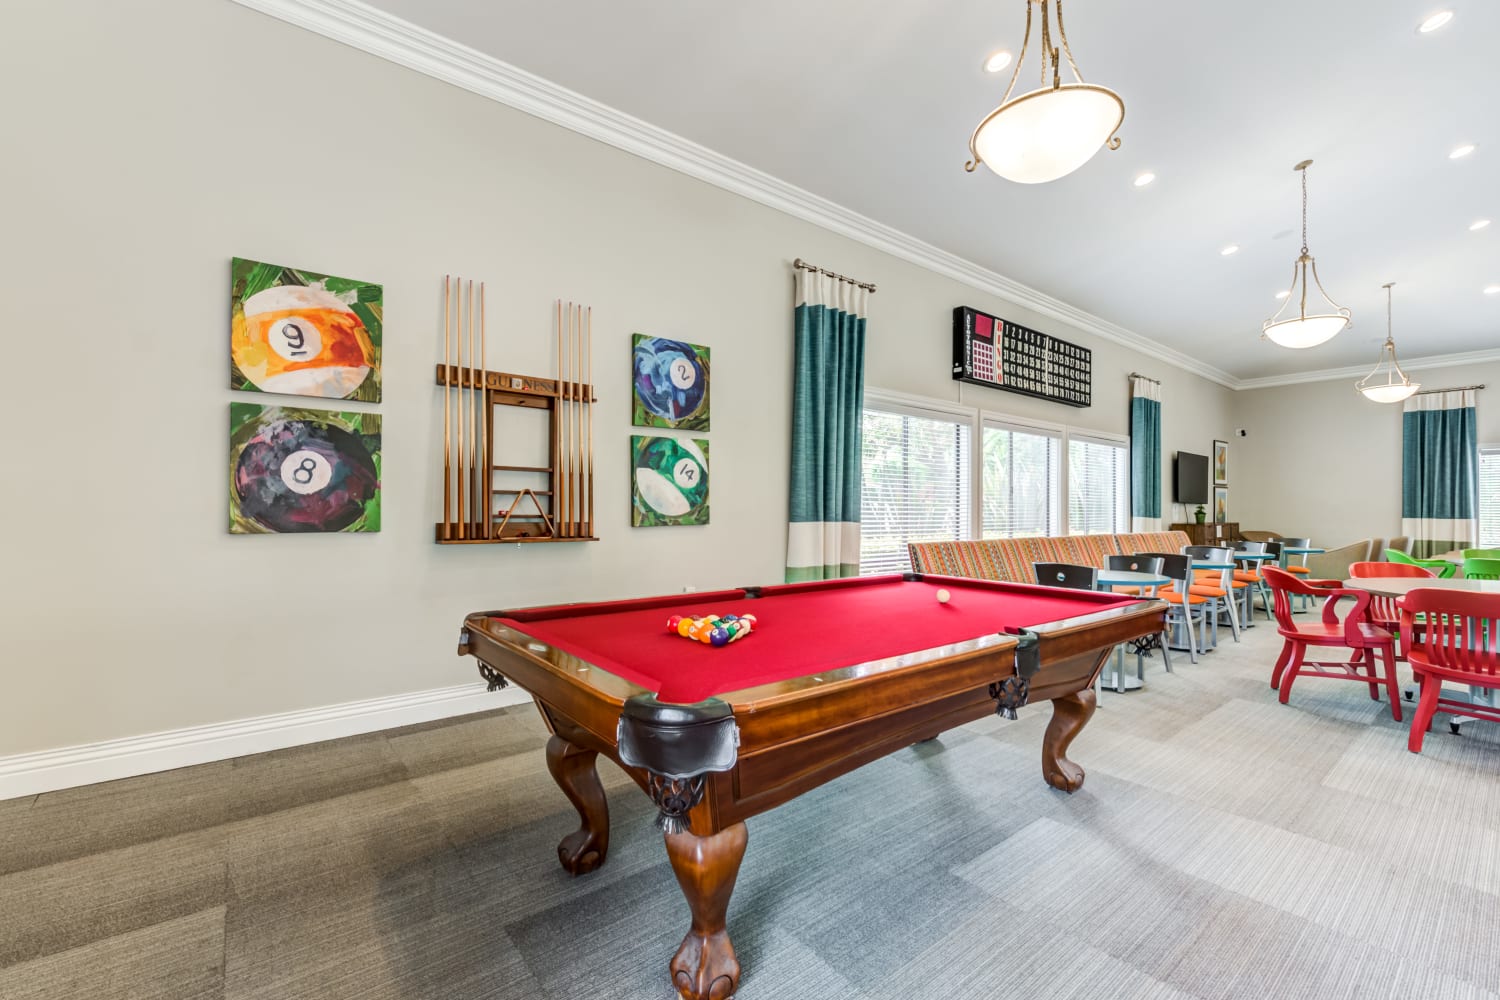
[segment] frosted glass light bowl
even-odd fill
[[[1116,149],[1120,140],[1111,138],[1123,122],[1124,110],[1123,100],[1108,88],[1087,84],[1070,84],[1028,92],[1003,104],[984,119],[976,129],[970,143],[976,158],[1001,177],[1020,183],[1033,184],[1053,181],[1074,171],[1090,160],[1105,143]]]

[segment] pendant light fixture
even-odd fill
[[[1263,324],[1263,336],[1280,346],[1297,349],[1313,347],[1328,341],[1352,324],[1350,310],[1333,302],[1321,285],[1314,258],[1309,254],[1307,242],[1307,169],[1313,161],[1305,159],[1294,168],[1302,176],[1302,242],[1301,253],[1294,265],[1293,281],[1280,309]],[[1313,282],[1330,312],[1308,314],[1309,272]],[[1293,302],[1297,303],[1297,314],[1281,320],[1281,313]]]
[[[1383,286],[1387,291],[1388,305],[1388,333],[1376,368],[1356,385],[1356,389],[1372,401],[1379,403],[1399,402],[1416,393],[1420,388],[1420,383],[1413,383],[1399,365],[1391,332],[1391,289],[1394,283],[1388,283]]]
[[[1123,100],[1113,90],[1084,82],[1070,51],[1063,24],[1061,0],[1026,0],[1025,38],[1010,81],[999,106],[981,121],[970,138],[971,158],[964,167],[970,173],[982,162],[1001,177],[1023,184],[1045,183],[1062,177],[1084,165],[1103,145],[1117,150],[1121,141],[1115,134],[1122,123],[1125,111]],[[1031,34],[1033,5],[1041,7],[1041,87],[1013,99],[1011,95],[1024,65]],[[1071,84],[1060,81],[1060,56],[1065,56],[1075,80]],[[1049,9],[1055,4],[1060,49],[1053,44]]]

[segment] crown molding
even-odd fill
[[[495,101],[736,194],[1063,323],[1227,387],[1236,388],[1239,380],[1225,371],[1053,297],[635,117],[356,0],[232,0],[238,4]]]
[[[1373,363],[1334,369],[1326,369],[1309,372],[1236,380],[1232,388],[1239,390],[1251,390],[1346,379],[1359,379],[1373,370]],[[1405,359],[1400,362],[1402,369],[1409,372],[1479,363],[1500,361],[1500,348],[1479,351]]]

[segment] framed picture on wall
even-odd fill
[[[1227,513],[1228,491],[1227,486],[1216,485],[1214,489],[1214,523],[1227,523]]]
[[[1226,441],[1213,440],[1213,480],[1216,485],[1227,486],[1227,475],[1228,445]]]

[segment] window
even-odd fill
[[[999,538],[1055,535],[1060,533],[1060,466],[1061,434],[1029,427],[986,421],[983,428],[981,508],[981,532],[983,538]]]
[[[862,415],[861,574],[909,571],[908,542],[1128,532],[1129,528],[1129,450],[1125,438],[1097,432],[1075,433],[1060,425],[1038,424],[922,398],[869,390]],[[1500,449],[1496,449],[1496,476],[1500,478]]]
[[[1128,450],[1125,444],[1107,439],[1078,436],[1068,440],[1068,529],[1071,534],[1104,534],[1128,531]]]
[[[1479,457],[1479,504],[1478,509],[1479,531],[1479,547],[1491,548],[1500,547],[1500,445],[1480,448]]]
[[[909,571],[908,541],[960,540],[971,537],[970,438],[973,418],[876,403],[863,411],[861,574]]]

